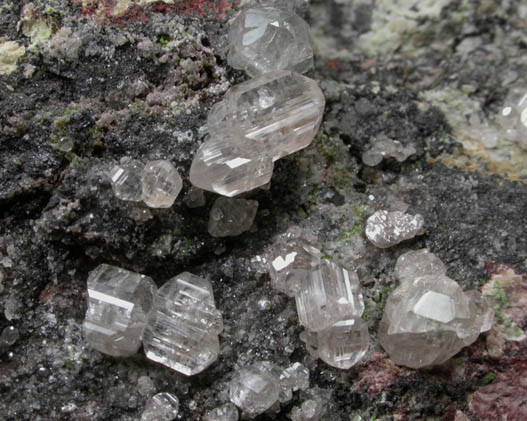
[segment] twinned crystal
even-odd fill
[[[218,335],[223,329],[223,323],[221,313],[216,309],[211,284],[206,280],[190,273],[185,272],[167,281],[159,290],[155,310],[150,317],[144,333],[143,343],[146,355],[150,359],[186,375],[192,375],[202,371],[216,360],[219,352],[219,342]]]
[[[177,171],[170,162],[162,159],[157,161],[148,161],[145,165],[142,175],[142,199],[147,206],[154,208],[167,208],[171,207],[182,189],[182,180]]]
[[[400,286],[393,291],[388,298],[379,330],[380,343],[395,363],[413,368],[419,368],[443,363],[461,350],[475,341],[481,332],[489,331],[493,320],[493,310],[478,291],[463,292],[460,286],[453,280],[444,275],[443,268],[434,263],[434,266],[430,265],[431,257],[421,251],[425,259],[424,263],[419,269],[410,258],[407,263],[411,270],[403,270],[404,263],[399,262],[399,275],[402,279]],[[430,269],[435,267],[434,273],[430,274]]]
[[[270,181],[273,169],[273,161],[302,149],[309,145],[315,136],[321,122],[325,103],[324,97],[316,82],[306,77],[290,71],[281,71],[267,74],[235,86],[228,91],[222,101],[214,106],[209,115],[207,124],[210,136],[199,149],[194,157],[190,171],[190,181],[194,186],[231,197],[263,185]]]
[[[179,409],[179,401],[177,397],[171,393],[163,392],[164,393],[159,393],[153,396],[147,403],[141,417],[141,421],[172,421],[177,417]]]
[[[209,234],[214,237],[218,237],[237,236],[250,229],[255,218],[258,206],[258,202],[254,200],[236,199],[232,198],[220,197],[215,202],[211,210],[208,227]]]
[[[307,24],[303,19],[293,12],[284,8],[277,8],[269,6],[261,6],[245,9],[235,18],[230,27],[228,35],[229,41],[229,48],[228,61],[229,65],[236,69],[245,70],[249,76],[253,77],[279,70],[292,70],[302,74],[313,68],[313,52],[309,35],[309,29]]]
[[[154,308],[156,293],[156,287],[151,278],[113,266],[102,264],[90,272],[87,283],[88,289],[88,307],[83,325],[84,336],[89,345],[103,353],[114,356],[129,356],[135,354],[141,345],[141,340],[146,323]]]
[[[419,214],[411,215],[398,211],[391,212],[384,210],[376,212],[367,219],[365,234],[372,244],[380,248],[387,248],[424,233],[424,218]]]

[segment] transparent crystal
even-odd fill
[[[309,387],[309,370],[305,366],[297,362],[282,371],[280,375],[280,383],[283,389],[289,390],[293,392],[300,390],[307,390]],[[289,397],[292,394],[288,393]]]
[[[135,354],[141,345],[141,340],[147,319],[153,311],[156,291],[156,287],[151,278],[113,266],[102,264],[90,272],[87,282],[88,294],[88,306],[83,325],[84,337],[90,346],[103,353],[114,356],[129,356]]]
[[[483,328],[487,328],[491,319],[490,309],[484,301],[478,301],[482,296],[473,293],[465,294],[457,283],[444,275],[425,275],[416,279],[403,281],[399,287],[394,290],[388,298],[379,330],[380,343],[396,364],[417,368],[443,363],[469,344],[475,341]]]
[[[142,201],[142,185],[141,180],[144,167],[142,163],[127,157],[121,159],[119,164],[113,167],[109,174],[112,187],[115,195],[121,200],[134,201]]]
[[[376,212],[367,219],[366,229],[365,233],[371,243],[380,248],[387,248],[424,233],[424,219],[420,214],[410,215],[399,211],[391,212],[384,210]]]
[[[309,333],[301,337],[305,341],[309,351],[312,355],[316,356],[331,366],[342,369],[349,369],[363,359],[369,347],[369,335],[366,323],[360,317],[347,319],[338,322],[328,328],[316,333]]]
[[[232,197],[244,192],[252,190],[269,182],[273,172],[273,162],[271,158],[249,149],[247,139],[242,139],[238,145],[230,138],[215,134],[210,137],[198,150],[193,160],[190,171],[190,181],[194,186],[226,196]]]
[[[322,421],[328,419],[325,418],[327,410],[327,403],[330,399],[331,392],[323,389],[314,388],[309,390],[307,393],[308,397],[300,406],[294,407],[289,415],[292,421]]]
[[[179,400],[174,394],[163,392],[165,393],[159,393],[153,396],[147,403],[141,417],[141,421],[172,421],[177,417],[179,409]]]
[[[3,348],[8,347],[14,344],[19,338],[19,333],[18,329],[13,326],[9,326],[5,328],[4,328],[1,334],[0,335],[0,350]]]
[[[235,373],[234,377],[229,386],[229,392],[230,400],[237,406],[249,417],[254,417],[264,412],[275,404],[279,399],[280,389],[279,378],[274,375],[267,367],[257,363],[241,369]]]
[[[231,138],[236,144],[252,149],[255,157],[264,154],[274,161],[304,148],[310,144],[315,136],[322,120],[325,102],[324,95],[314,80],[290,71],[280,71],[267,74],[232,87],[226,94],[221,105],[212,109],[208,121],[209,130],[215,132],[220,136]]]
[[[395,267],[395,275],[401,282],[409,280],[413,280],[420,276],[431,275],[445,275],[447,270],[443,262],[436,256],[427,249],[422,249],[420,250],[411,250],[401,255],[397,260]]]
[[[339,321],[349,318],[360,317],[365,308],[358,278],[355,272],[346,269],[326,259],[322,259],[318,267],[310,272],[309,277],[305,279],[299,292],[295,297],[297,310],[300,323],[310,331],[317,332],[332,326]]]
[[[215,307],[211,283],[206,280],[190,273],[185,272],[166,282],[158,291],[158,297],[155,310],[149,319],[144,334],[143,343],[146,355],[150,359],[186,375],[191,375],[201,372],[216,360],[219,352],[219,342],[218,335],[223,329],[222,315]]]
[[[319,266],[321,257],[321,252],[314,245],[315,240],[296,228],[291,229],[276,242],[269,251],[268,256],[266,260],[273,288],[292,297],[299,293],[303,281],[309,277],[311,272]]]
[[[237,236],[250,229],[254,221],[258,206],[258,202],[254,200],[237,199],[231,198],[219,197],[215,202],[210,212],[208,231],[211,236],[216,237]]]
[[[238,411],[235,405],[231,403],[227,403],[223,405],[212,410],[207,412],[203,419],[205,421],[238,421],[239,417]]]
[[[309,28],[305,21],[293,12],[289,10],[267,6],[244,9],[232,22],[228,32],[229,46],[228,61],[229,65],[236,69],[244,70],[252,77],[280,70],[292,70],[302,74],[313,68],[313,52],[309,35]]]
[[[153,208],[167,208],[171,207],[182,189],[182,180],[177,171],[170,162],[162,159],[157,161],[148,161],[145,165],[142,177],[142,198],[146,205]]]
[[[362,156],[362,160],[365,165],[372,166],[378,165],[384,158],[391,157],[395,159],[399,162],[403,162],[410,156],[416,153],[416,148],[412,145],[402,145],[399,141],[393,140],[384,135],[380,135],[373,143],[370,149],[364,152]]]
[[[206,203],[205,195],[203,190],[194,186],[189,189],[184,199],[185,204],[190,208],[196,208],[204,206]]]

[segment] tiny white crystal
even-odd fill
[[[142,198],[146,205],[153,208],[167,208],[171,207],[182,189],[182,180],[177,171],[170,162],[162,159],[157,161],[148,161],[145,165],[142,177]]]
[[[211,284],[206,280],[189,273],[185,272],[166,282],[159,290],[155,310],[149,319],[144,333],[143,342],[146,355],[149,359],[155,361],[186,375],[193,375],[202,371],[215,361],[219,353],[219,342],[218,335],[223,329],[222,314],[216,309]]]
[[[251,366],[243,368],[236,372],[229,386],[229,392],[230,400],[243,411],[243,413],[252,418],[264,412],[276,403],[279,399],[280,389],[279,378],[264,366],[260,364],[256,363]]]
[[[147,319],[153,311],[155,301],[156,287],[151,278],[113,266],[102,264],[90,272],[87,283],[88,291],[88,307],[83,325],[84,336],[89,345],[103,353],[114,356],[129,356],[135,354],[141,345],[141,340]]]
[[[229,45],[228,64],[234,68],[244,70],[252,77],[280,70],[293,70],[300,73],[304,73],[313,67],[313,54],[309,34],[309,29],[307,23],[292,11],[274,7],[265,6],[245,9],[235,18],[230,27],[228,35]]]
[[[179,409],[179,401],[177,397],[170,393],[163,392],[165,393],[159,393],[153,396],[147,403],[141,417],[141,421],[172,421],[177,417]]]
[[[211,210],[210,215],[208,229],[210,235],[216,237],[237,236],[250,229],[255,218],[259,202],[252,200],[239,199],[220,197],[215,202]]]
[[[371,216],[367,220],[365,233],[367,237],[376,247],[383,248],[387,248],[424,233],[424,219],[420,214],[410,215],[399,211],[391,212],[384,210],[376,212]]]
[[[239,417],[239,414],[236,406],[231,403],[227,403],[210,411],[208,411],[204,417],[204,421],[238,421]]]
[[[134,201],[141,201],[142,197],[142,186],[141,179],[144,166],[141,162],[132,159],[128,157],[125,157],[120,160],[120,163],[112,168],[109,174],[111,184],[115,195],[121,200]]]

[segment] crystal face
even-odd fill
[[[423,249],[419,250],[412,250],[400,256],[397,260],[395,267],[395,276],[402,282],[408,280],[413,280],[418,277],[426,275],[441,275],[446,274],[446,267],[441,260],[427,249]]]
[[[319,358],[331,366],[342,369],[349,369],[363,359],[369,347],[369,335],[366,323],[360,317],[342,320],[336,323],[332,326],[319,332],[312,332],[306,331],[301,334],[301,339],[304,341],[309,352],[314,358]]]
[[[399,211],[391,212],[383,210],[376,212],[368,218],[365,232],[367,237],[371,243],[380,248],[387,248],[424,233],[424,218],[419,214],[413,215],[405,214]]]
[[[325,329],[344,319],[360,317],[364,309],[364,305],[356,273],[348,270],[326,259],[322,259],[316,269],[310,272],[309,277],[303,283],[299,292],[295,297],[297,310],[300,323],[310,331],[317,332]]]
[[[237,236],[250,229],[255,218],[258,206],[258,202],[254,200],[237,199],[220,197],[215,202],[211,210],[208,227],[209,234],[214,237]]]
[[[148,161],[145,165],[142,175],[142,198],[146,205],[153,208],[167,208],[171,207],[182,189],[182,180],[177,171],[167,160],[159,160],[157,161]]]
[[[142,188],[141,179],[144,167],[142,163],[127,157],[121,159],[119,164],[113,167],[109,174],[112,187],[114,193],[119,199],[129,201],[141,201],[142,197]]]
[[[292,70],[302,74],[313,68],[313,53],[309,36],[309,28],[304,20],[291,11],[268,6],[261,6],[247,9],[241,12],[231,24],[228,35],[229,43],[229,51],[227,59],[230,66],[236,69],[244,70],[252,77],[280,70]]]
[[[212,289],[210,282],[197,276],[185,272],[166,282],[159,290],[155,310],[148,320],[147,326],[144,333],[143,344],[147,357],[179,372],[186,375],[192,375],[202,371],[216,360],[219,352],[219,342],[218,335],[223,329],[222,315],[215,307]]]
[[[141,417],[141,421],[172,421],[177,417],[179,409],[179,400],[174,394],[164,392],[166,393],[159,393],[153,396],[147,403]]]
[[[242,409],[243,413],[250,417],[254,417],[264,412],[272,406],[278,401],[280,392],[280,386],[278,377],[272,373],[271,365],[256,363],[251,366],[243,368],[236,372],[234,377],[229,386],[229,394],[231,402]]]
[[[90,272],[87,283],[88,291],[88,307],[83,325],[83,331],[86,341],[94,348],[103,353],[114,356],[129,356],[135,354],[141,345],[141,340],[147,319],[153,311],[156,291],[156,287],[151,278],[113,266],[102,264]]]
[[[396,364],[417,368],[443,363],[469,344],[475,341],[481,332],[489,329],[492,322],[492,310],[478,292],[464,293],[456,282],[442,274],[436,274],[405,280],[388,298],[379,330],[380,343]]]

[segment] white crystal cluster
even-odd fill
[[[129,356],[135,354],[142,343],[147,357],[186,375],[193,375],[202,371],[215,361],[219,353],[219,342],[218,335],[223,329],[222,314],[216,309],[210,282],[195,275],[185,272],[169,280],[158,291],[152,280],[148,277],[113,266],[104,264],[91,271],[88,280],[88,307],[83,325],[83,330],[86,341],[94,348],[103,353],[114,356]]]
[[[374,141],[369,149],[363,153],[362,160],[365,165],[371,166],[375,166],[381,163],[383,159],[391,157],[395,159],[399,162],[403,162],[410,156],[416,153],[416,148],[412,145],[404,145],[400,142],[396,140],[393,140],[384,135],[381,135]]]
[[[290,367],[283,369],[273,363],[266,361],[258,361],[235,372],[234,376],[229,385],[229,394],[231,402],[240,408],[245,416],[251,418],[263,413],[279,402],[286,403],[292,399],[292,393],[298,390],[306,390],[309,386],[309,372],[301,363],[295,363]]]
[[[123,157],[119,163],[112,168],[109,175],[114,193],[119,199],[129,201],[143,201],[148,206],[154,208],[167,208],[171,207],[182,189],[182,180],[177,171],[170,162],[165,160],[149,161],[144,164],[137,160],[132,159],[128,157]]]
[[[386,248],[391,247],[403,241],[407,240],[424,233],[424,218],[419,214],[411,215],[398,211],[391,212],[384,210],[376,212],[367,219],[365,234],[372,244],[380,248]]]
[[[229,32],[229,49],[228,62],[232,67],[244,70],[254,78],[230,88],[222,100],[211,109],[207,122],[209,136],[196,153],[190,171],[190,181],[194,186],[226,196],[232,197],[264,185],[270,181],[275,161],[308,146],[316,135],[322,119],[325,103],[324,95],[315,81],[299,74],[309,70],[313,64],[313,55],[307,25],[302,19],[288,8],[263,6],[244,9],[232,22]]]
[[[364,357],[368,348],[369,338],[367,327],[361,317],[364,310],[364,304],[358,278],[355,272],[346,269],[323,257],[315,245],[316,238],[303,232],[298,227],[293,227],[276,242],[268,253],[267,262],[272,284],[274,288],[295,298],[299,321],[307,330],[300,335],[311,355],[335,367],[346,369],[354,365]]]
[[[481,294],[475,290],[464,292],[456,282],[445,275],[446,268],[438,258],[426,250],[408,252],[399,258],[396,265],[396,273],[401,283],[388,297],[379,330],[379,339],[382,346],[396,364],[417,368],[440,364],[448,360],[462,349],[476,341],[480,333],[488,331],[492,326],[494,314],[492,309]]]

